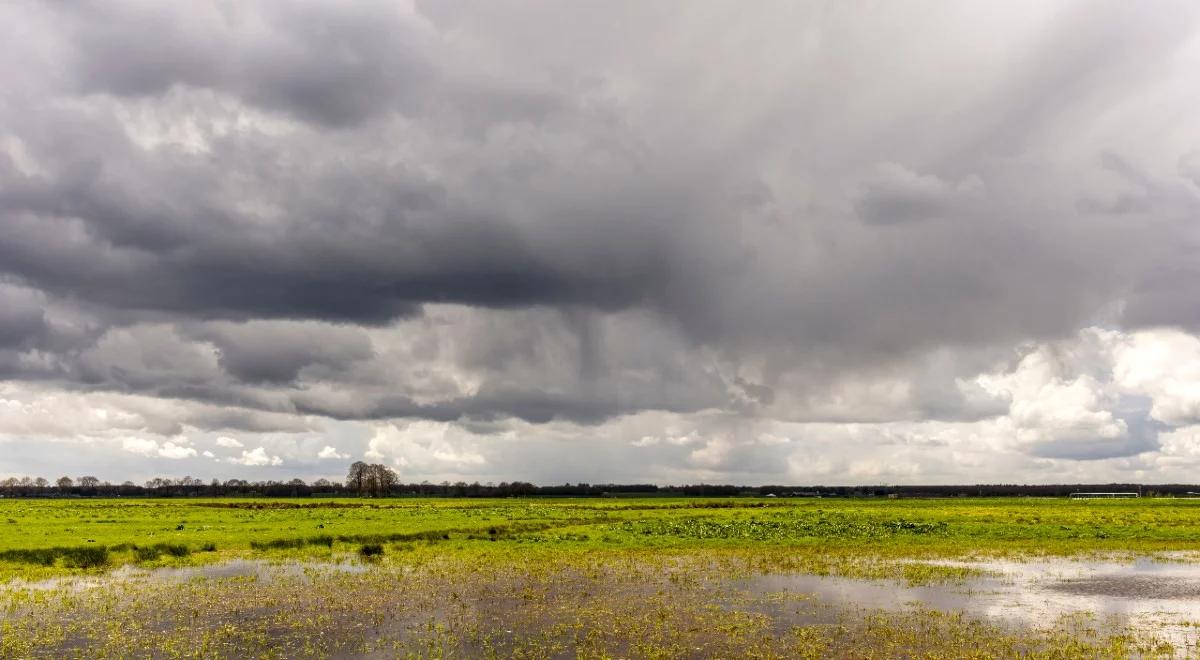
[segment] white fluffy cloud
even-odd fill
[[[417,421],[413,422],[380,425],[370,441],[366,457],[374,459],[386,459],[404,472],[427,472],[432,473],[455,472],[483,466],[488,461],[479,450],[478,436],[453,424],[437,422]]]
[[[1124,391],[1149,397],[1153,403],[1149,413],[1153,418],[1168,425],[1177,426],[1190,424],[1200,421],[1200,338],[1178,330],[1165,329],[1135,333],[1124,338],[1113,347],[1113,379]]]
[[[193,457],[198,454],[195,449],[171,440],[160,443],[154,440],[140,437],[128,437],[121,440],[121,448],[128,452],[149,457],[154,456],[176,460]]]
[[[346,459],[350,458],[350,454],[341,452],[336,448],[327,444],[318,452],[317,457],[320,459]]]
[[[121,445],[124,450],[133,453],[148,456],[155,454],[158,450],[158,446],[157,442],[148,439],[133,437],[122,439]]]
[[[1012,434],[1012,441],[1022,449],[1036,455],[1056,455],[1092,458],[1110,451],[1122,456],[1128,436],[1127,424],[1114,416],[1115,392],[1090,374],[1077,372],[1078,365],[1069,364],[1055,347],[1041,345],[1023,357],[1012,372],[980,376],[977,381],[985,390],[1010,401],[1009,412],[1003,419]]]
[[[192,457],[197,455],[197,451],[193,448],[173,443],[175,442],[167,441],[158,450],[158,454],[163,457],[173,459],[180,459]]]
[[[241,465],[254,467],[269,466],[277,466],[282,465],[283,461],[281,457],[274,455],[268,455],[264,447],[258,447],[250,451],[243,450],[240,457],[227,459],[229,462]]]
[[[240,448],[244,446],[242,442],[234,438],[226,436],[220,436],[215,441],[217,446],[229,448]]]

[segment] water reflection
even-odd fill
[[[911,586],[887,580],[864,580],[808,575],[768,575],[744,581],[739,585],[755,593],[785,592],[808,594],[832,606],[894,610],[921,607],[995,619],[1020,626],[1045,627],[1081,613],[1096,615],[1101,622],[1149,631],[1181,648],[1196,649],[1200,619],[1200,564],[1180,562],[1179,557],[1140,558],[1131,562],[1072,560],[937,562],[946,565],[979,569],[995,576],[968,579],[958,584]]]
[[[180,567],[143,568],[131,565],[123,565],[101,576],[69,577],[59,577],[33,581],[16,579],[0,586],[0,590],[24,590],[39,591],[62,590],[76,592],[138,581],[183,582],[195,579],[223,579],[246,578],[268,581],[282,577],[304,576],[316,572],[349,573],[361,573],[369,569],[368,565],[351,561],[328,562],[271,561],[235,559],[226,562]]]

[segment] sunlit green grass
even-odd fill
[[[1141,552],[1200,549],[1200,501],[1180,499],[1081,501],[1037,498],[896,500],[778,499],[646,499],[377,499],[302,500],[236,499],[144,499],[0,500],[0,578],[78,572],[127,563],[174,564],[274,555],[324,557],[336,552],[353,552],[364,544],[419,542],[439,544],[439,552],[567,552],[680,549],[787,549],[797,552],[908,557],[1020,553]],[[104,548],[107,554],[102,562],[77,560],[81,548]]]

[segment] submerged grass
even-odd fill
[[[0,602],[0,657],[505,657],[768,658],[997,657],[1080,658],[1169,657],[1176,650],[1154,636],[1106,626],[1086,617],[1023,629],[924,608],[896,611],[835,607],[807,598],[743,592],[713,578],[756,571],[749,554],[718,550],[677,553],[622,550],[558,556],[536,549],[532,558],[500,554],[439,556],[435,546],[417,546],[399,562],[393,555],[375,556],[368,570],[348,572],[333,565],[292,570],[288,564],[266,565],[253,575],[202,579],[163,579],[144,573],[89,591],[13,592]]]

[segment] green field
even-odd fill
[[[792,594],[743,594],[731,580],[763,574],[811,574],[894,580],[901,586],[969,580],[977,571],[934,560],[1007,556],[1131,554],[1200,550],[1200,501],[1181,499],[1078,501],[1033,498],[912,500],[758,499],[228,499],[0,500],[0,580],[4,580],[0,656],[177,656],[480,655],[677,657],[756,653],[768,657],[868,655],[871,648],[953,657],[973,638],[981,657],[1044,653],[1061,657],[1156,653],[1157,642],[1115,628],[1059,621],[1044,630],[1017,630],[938,611],[852,612],[788,604]],[[189,567],[228,566],[240,567],[230,574]],[[80,581],[101,586],[80,590]]]

